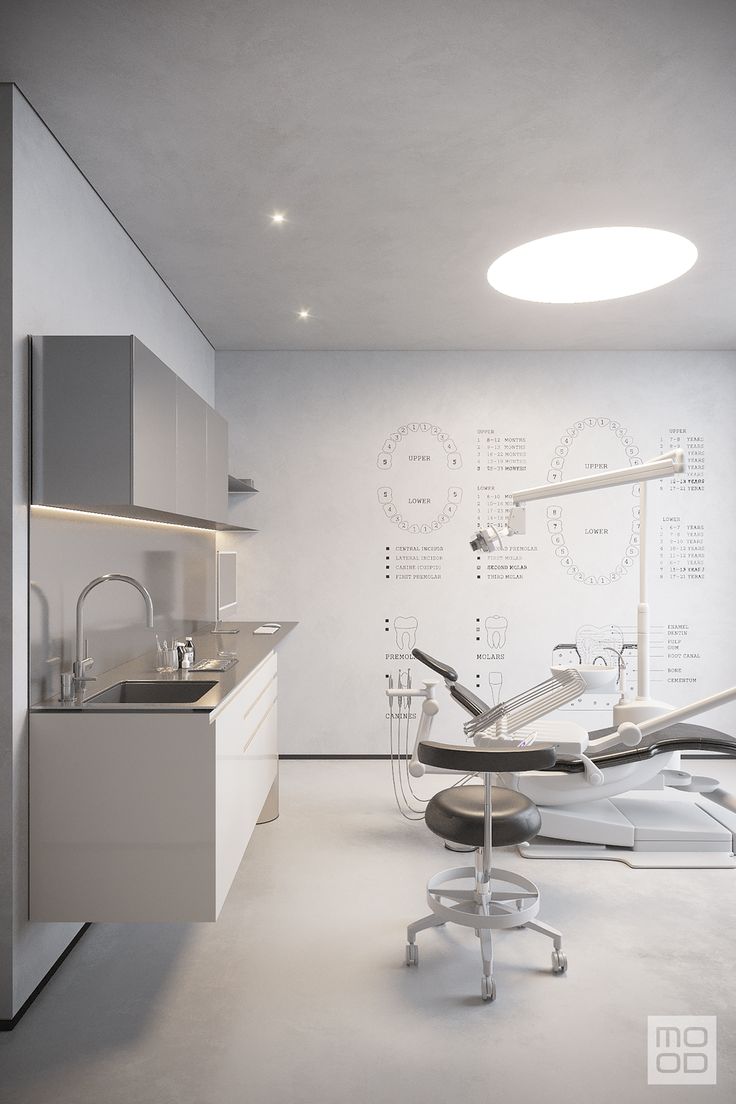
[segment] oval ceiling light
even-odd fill
[[[668,231],[643,227],[600,227],[570,231],[540,238],[514,248],[498,257],[488,269],[487,278],[490,285],[499,292],[512,297],[541,303],[585,303],[626,297],[661,286],[678,278],[693,266],[698,255],[695,245],[685,237]]]

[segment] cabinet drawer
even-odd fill
[[[277,774],[278,747],[277,742],[277,702],[274,694],[258,722],[249,728],[237,752],[227,755],[221,753],[218,740],[218,754],[216,768],[216,810],[216,912],[220,911],[242,859],[261,810]]]
[[[246,734],[255,728],[275,696],[277,688],[277,665],[275,653],[268,657],[257,670],[226,704],[215,717],[217,754],[236,752],[244,747]]]
[[[221,720],[232,713],[238,712],[241,718],[255,705],[263,690],[277,675],[277,660],[276,653],[272,651],[247,680],[219,710],[215,715],[215,723],[219,724]]]

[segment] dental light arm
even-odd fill
[[[627,721],[621,724],[616,733],[603,739],[624,743],[630,746],[637,746],[643,737],[651,735],[677,723],[687,720],[709,710],[736,700],[736,686],[691,703],[685,706],[651,718],[636,724]],[[602,750],[602,742],[595,741],[589,746],[595,750]]]
[[[502,548],[501,538],[506,536],[523,535],[526,531],[524,505],[529,502],[599,489],[645,482],[649,480],[670,477],[685,471],[685,459],[683,450],[675,449],[644,463],[576,479],[548,483],[520,490],[511,494],[512,503],[505,528],[499,531],[493,526],[478,531],[470,543],[473,550],[489,552]]]

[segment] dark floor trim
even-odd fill
[[[0,1019],[0,1031],[11,1031],[17,1024],[48,983],[91,925],[91,923],[85,923],[23,1004],[11,1019]]]
[[[359,761],[372,760],[383,760],[387,761],[393,757],[388,754],[279,754],[279,760],[355,760]],[[399,756],[405,758],[410,758],[410,756]]]

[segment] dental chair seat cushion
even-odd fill
[[[433,833],[450,842],[466,846],[479,847],[483,846],[484,824],[484,788],[478,785],[468,785],[446,789],[434,796],[427,805],[425,817],[426,825]],[[532,839],[541,829],[541,819],[538,807],[521,793],[494,786],[492,790],[492,842],[494,846],[506,846],[519,844]]]

